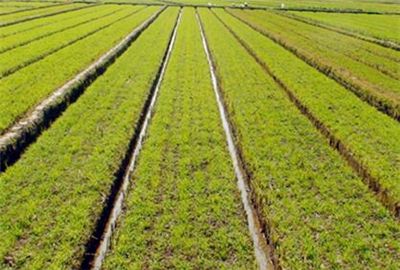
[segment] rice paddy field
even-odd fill
[[[246,2],[235,0],[3,1],[0,6],[0,269],[244,269],[282,270],[287,269],[400,269],[400,0],[250,0]]]

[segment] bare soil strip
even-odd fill
[[[163,7],[129,34],[115,46],[84,70],[57,90],[51,95],[44,100],[29,113],[16,123],[5,131],[0,137],[0,172],[5,171],[7,167],[16,162],[27,147],[39,137],[42,131],[50,127],[51,123],[59,117],[63,111],[67,109],[70,104],[76,101],[86,88],[110,66],[151,23],[167,8]]]
[[[303,18],[294,14],[285,13],[279,12],[275,13],[290,18],[307,24],[325,29],[339,33],[345,35],[361,40],[376,44],[384,47],[392,49],[398,51],[400,51],[400,44],[398,44],[394,42],[386,40],[383,40],[369,36],[354,32],[345,30],[338,27],[331,26],[311,19]]]
[[[378,110],[386,114],[396,120],[400,122],[400,116],[393,105],[389,105],[384,102],[379,98],[377,98],[373,95],[367,93],[362,89],[358,86],[346,81],[336,74],[330,70],[329,66],[322,66],[310,59],[306,56],[298,52],[296,48],[274,37],[252,25],[252,24],[235,15],[227,9],[225,9],[227,13],[234,17],[264,36],[281,46],[292,53],[297,57],[326,76],[332,79],[345,88],[353,93],[362,100],[373,106]]]
[[[170,38],[166,51],[164,55],[156,77],[154,81],[148,97],[142,110],[141,116],[137,124],[136,131],[129,144],[129,147],[121,166],[119,175],[113,187],[103,212],[97,223],[96,228],[89,242],[87,243],[84,261],[82,262],[81,269],[93,269],[98,270],[100,269],[110,244],[112,235],[121,212],[130,182],[130,179],[135,167],[136,162],[139,155],[148,126],[151,119],[153,110],[164,75],[167,66],[171,55],[176,38],[177,31],[181,20],[181,11],[180,11]]]
[[[112,26],[114,24],[133,15],[134,14],[139,12],[143,10],[144,9],[139,9],[120,18],[112,22],[102,26],[96,29],[65,44],[61,46],[55,48],[47,52],[29,60],[25,62],[20,65],[12,67],[6,70],[1,74],[0,75],[0,79],[7,77],[28,66],[40,61],[49,56],[59,51],[80,41],[86,38],[95,34],[100,31]]]
[[[261,216],[257,211],[257,207],[253,206],[255,200],[250,197],[254,196],[251,191],[248,174],[245,173],[243,162],[240,157],[239,151],[234,142],[234,133],[228,118],[220,88],[216,74],[215,67],[208,45],[201,20],[197,12],[196,14],[202,38],[203,45],[209,65],[211,79],[217,102],[221,120],[226,136],[229,151],[233,164],[237,181],[237,186],[241,193],[242,203],[246,213],[250,234],[253,241],[256,258],[260,269],[271,269],[278,268],[276,260],[273,259],[273,249],[269,244],[267,231],[264,227],[266,223],[262,221]]]
[[[16,24],[33,20],[40,18],[43,18],[52,16],[69,12],[78,10],[95,6],[95,4],[87,4],[87,6],[77,7],[72,9],[64,10],[56,12],[45,14],[35,16],[27,17],[22,19],[9,22],[2,24],[0,24],[0,27],[2,27]]]
[[[391,211],[396,218],[400,219],[400,203],[392,200],[388,195],[388,191],[381,187],[380,182],[370,174],[368,169],[359,162],[348,148],[319,120],[317,116],[313,115],[309,110],[295,95],[285,84],[282,80],[280,80],[246,43],[224,22],[214,13],[217,18],[238,41],[263,69],[268,76],[272,77],[279,86],[288,96],[288,97],[299,110],[304,115],[308,118],[318,131],[327,138],[331,147],[339,152],[340,154],[353,169],[363,180],[377,197],[382,204]]]

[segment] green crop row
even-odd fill
[[[65,48],[49,56],[44,59],[25,68],[1,80],[0,93],[2,98],[0,101],[0,130],[3,130],[15,122],[15,120],[41,101],[45,97],[47,96],[93,62],[122,39],[140,24],[157,11],[161,7],[149,7],[132,16],[128,17],[97,33],[83,40]],[[124,8],[128,11],[132,11],[138,9],[132,6]]]
[[[355,92],[363,99],[369,102],[381,110],[396,118],[400,118],[400,91],[398,85],[400,74],[398,63],[400,59],[400,52],[338,33],[317,27],[272,13],[256,11],[236,11],[232,10],[231,13],[245,21],[264,34],[286,48],[311,65],[345,85]]]
[[[56,23],[48,25],[47,27],[43,27],[33,31],[30,31],[12,35],[2,38],[2,41],[0,45],[0,53],[3,53],[14,48],[25,45],[32,42],[39,40],[67,30],[89,22],[93,20],[108,16],[117,12],[123,9],[122,7],[118,6],[106,6],[96,6],[92,8],[88,9],[84,9],[78,10],[74,12],[66,13],[54,17],[59,17]]]
[[[101,77],[92,84],[76,103],[72,104],[68,109],[24,154],[18,163],[0,175],[0,269],[77,269],[85,251],[85,245],[89,240],[115,179],[115,174],[120,168],[121,162],[129,148],[129,142],[135,132],[135,125],[141,116],[141,112],[159,68],[177,13],[177,9],[169,9],[161,15]],[[159,44],[155,48],[149,44]]]
[[[325,13],[301,12],[292,12],[290,13],[305,19],[310,19],[310,21],[324,25],[345,30],[376,38],[377,39],[392,41],[400,44],[400,21],[397,16],[391,15],[356,14],[347,14]]]
[[[313,115],[340,141],[347,147],[353,157],[368,170],[381,186],[382,191],[387,194],[389,198],[382,198],[387,205],[393,209],[400,207],[400,168],[400,127],[396,121],[377,111],[372,107],[361,101],[351,93],[332,80],[317,71],[278,45],[226,13],[217,11],[218,16],[232,28],[242,40],[246,41],[251,48],[268,67],[274,75],[280,79],[307,108],[309,112]]]
[[[89,7],[91,5],[79,3],[74,4],[60,5],[56,5],[48,7],[48,8],[29,10],[22,12],[10,14],[0,15],[0,27],[21,22],[38,18],[45,16],[49,16],[59,14],[65,12],[72,11],[81,8]]]
[[[99,19],[94,18],[86,23],[82,24],[78,26],[56,34],[50,37],[38,40],[37,41],[14,49],[2,55],[0,59],[0,78],[8,76],[34,63],[42,60],[52,54],[75,43],[80,41],[85,42],[85,39],[97,33],[113,26],[114,24],[132,16],[144,7],[135,6],[107,16],[98,18]]]
[[[250,183],[259,209],[269,228],[268,232],[279,264],[285,269],[395,269],[400,257],[400,226],[390,212],[379,203],[374,196],[335,150],[329,146],[326,140],[300,111],[295,107],[286,94],[234,38],[212,12],[202,8],[200,12],[216,67],[226,106],[245,165],[251,178]],[[264,52],[277,61],[287,74],[301,72],[303,68],[293,68],[290,62],[277,59],[281,53],[278,49],[264,49]],[[304,87],[308,85],[302,77],[297,77],[297,84]],[[326,107],[336,111],[337,107],[326,103]],[[318,98],[321,94],[312,93]],[[319,100],[321,106],[324,102]]]
[[[126,210],[122,217],[116,233],[110,253],[106,260],[106,269],[256,269],[253,247],[246,223],[245,213],[241,204],[239,191],[236,184],[235,176],[211,83],[206,56],[203,49],[198,25],[193,8],[184,8],[177,38],[162,84],[152,120],[132,180],[132,188],[126,200]]]

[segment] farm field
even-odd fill
[[[0,269],[373,269],[400,269],[400,13],[400,2],[381,0],[301,0],[288,2],[265,0],[243,2],[230,0],[89,1],[4,1],[0,2],[0,240]]]
[[[400,27],[400,23],[397,16],[388,15],[358,14],[331,14],[321,13],[323,14],[304,12],[292,12],[290,13],[306,19],[310,19],[309,21],[316,24],[330,27],[333,29],[337,29],[345,32],[357,34],[366,38],[370,37],[376,39],[376,41],[380,41],[396,43],[400,43],[400,36],[399,31]]]

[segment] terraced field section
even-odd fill
[[[393,43],[400,46],[400,23],[398,16],[392,15],[351,14],[323,13],[301,12],[291,12],[290,14],[296,15],[300,18],[306,19],[305,21],[319,25],[330,27],[333,29],[338,29],[351,32],[380,40],[387,41],[389,46]]]
[[[363,269],[368,268],[395,269],[399,262],[400,246],[397,240],[400,234],[400,227],[390,212],[379,203],[374,195],[337,152],[330,147],[326,140],[307,118],[296,107],[285,92],[245,50],[210,10],[199,10],[205,27],[205,31],[214,60],[226,106],[235,134],[238,147],[249,176],[254,200],[257,204],[274,251],[275,266],[287,269]],[[277,58],[282,54],[278,46],[273,50],[264,48],[264,53],[277,60],[282,69],[288,68],[285,74],[295,73],[304,69],[291,67],[290,63]],[[336,106],[325,104],[324,93],[311,93],[307,100],[311,104],[312,95],[319,97],[319,107],[336,110]],[[372,110],[370,114],[392,124],[395,131],[398,127],[395,121],[384,115]],[[298,86],[309,86],[308,92],[319,85],[303,83],[303,77],[296,77]],[[394,167],[385,168],[381,167],[378,172],[391,173]],[[248,39],[258,33],[246,29]],[[357,138],[358,126],[354,126],[352,139]],[[394,191],[398,190],[398,183],[392,183]],[[386,144],[390,139],[385,138],[380,144]],[[367,127],[370,122],[366,121],[362,123]],[[240,28],[233,22],[229,21],[236,28]],[[265,44],[260,39],[257,44]],[[310,74],[311,79],[316,75]],[[222,11],[215,11],[219,15]],[[346,99],[337,99],[342,102]]]
[[[337,81],[355,93],[362,99],[396,119],[400,120],[400,94],[399,89],[400,71],[399,67],[400,57],[400,52],[335,32],[292,19],[272,12],[256,11],[242,11],[233,10],[228,11],[279,44],[291,51],[304,61]]]
[[[82,31],[86,29],[87,33],[86,37],[78,39],[82,32],[73,28],[69,30],[72,37],[71,40],[76,39],[70,45],[59,48],[60,44],[53,41],[55,39],[54,35],[46,39],[42,39],[36,42],[28,44],[33,49],[20,52],[23,54],[29,54],[35,52],[31,57],[32,62],[8,76],[1,79],[0,94],[2,97],[0,104],[0,133],[8,127],[35,105],[97,59],[114,45],[120,41],[143,22],[158,11],[161,7],[154,7],[126,6],[123,11],[117,12],[98,21],[85,24],[79,27]],[[14,49],[2,55],[13,54]],[[64,33],[60,33],[59,38],[63,40]],[[21,59],[23,63],[27,59]],[[10,58],[10,62],[15,61]]]
[[[26,21],[28,21],[42,17],[54,16],[55,15],[67,12],[74,10],[90,7],[90,4],[74,3],[75,4],[68,3],[70,4],[57,5],[53,5],[46,8],[38,9],[27,10],[22,12],[7,14],[0,15],[0,26],[5,26],[15,24]]]
[[[135,125],[139,120],[141,112],[159,68],[176,18],[177,9],[167,9],[160,16],[102,76],[88,88],[84,95],[65,112],[63,116],[28,149],[18,163],[0,175],[0,236],[2,240],[0,244],[0,269],[52,269],[78,268],[85,251],[85,246],[95,228],[123,159],[129,147],[129,142],[135,132]],[[132,27],[136,25],[135,21],[125,21]],[[150,44],[159,44],[155,47],[147,46]]]
[[[111,251],[106,260],[104,269],[194,269],[200,266],[204,269],[256,269],[253,247],[247,228],[245,215],[241,205],[239,190],[237,189],[234,171],[226,144],[225,137],[211,83],[208,68],[194,9],[184,9],[171,59],[168,65],[154,113],[132,180],[132,187],[126,200],[126,210],[122,217]]]

